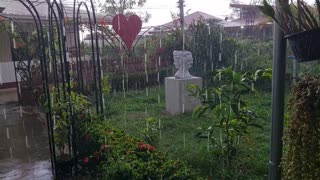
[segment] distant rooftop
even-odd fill
[[[248,26],[254,26],[263,24],[267,25],[268,24],[272,24],[272,23],[269,19],[269,18],[262,14],[259,9],[260,5],[249,4],[237,3],[232,3],[231,2],[230,7],[240,11],[240,16],[236,19],[229,21],[224,21],[223,24],[225,28],[241,27]]]
[[[245,10],[252,9],[259,9],[259,5],[260,7],[261,5],[248,4],[236,3],[231,3],[230,6],[232,8],[237,8]]]
[[[196,22],[201,19],[206,20],[214,20],[221,21],[222,19],[206,13],[199,11],[197,11],[195,12],[185,16],[184,18],[184,22],[186,26],[188,26],[192,24],[194,22]],[[172,27],[176,26],[174,25],[180,26],[180,20],[178,19],[176,19],[172,21],[159,26],[174,28]]]
[[[223,26],[226,28],[234,27],[238,27],[247,26],[248,25],[245,19],[234,19],[236,20],[229,21],[225,21],[223,22]],[[252,25],[270,24],[272,24],[272,22],[266,17],[257,17],[256,19],[255,17],[254,23]]]

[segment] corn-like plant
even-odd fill
[[[270,70],[265,71],[259,70],[253,74],[247,73],[238,73],[232,70],[232,67],[229,68],[218,70],[213,79],[213,85],[205,89],[201,89],[195,85],[188,85],[188,91],[194,96],[199,98],[202,104],[195,109],[193,113],[193,117],[199,117],[204,115],[208,115],[212,117],[212,122],[208,127],[200,129],[198,136],[207,138],[215,144],[213,147],[221,147],[221,156],[223,157],[224,165],[228,168],[234,165],[233,161],[238,154],[238,146],[241,140],[250,141],[249,134],[249,126],[258,127],[262,128],[256,123],[258,117],[248,107],[246,100],[244,96],[251,93],[259,94],[254,87],[254,82],[262,76],[267,77],[271,76]],[[215,137],[217,130],[220,131],[220,137]]]
[[[302,0],[295,0],[297,1],[289,0],[279,0],[279,4],[278,8],[273,7],[267,0],[263,0],[263,5],[259,8],[265,15],[273,19],[280,27],[286,34],[290,34],[300,32],[316,29],[320,28],[320,0],[315,0],[315,6],[308,5],[307,3]]]

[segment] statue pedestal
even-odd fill
[[[190,96],[189,97],[189,93],[186,89],[186,85],[190,84],[194,84],[200,87],[201,89],[202,85],[202,78],[200,77],[193,77],[189,79],[175,79],[175,77],[166,77],[165,80],[165,93],[166,109],[169,113],[174,115],[179,114],[186,112],[192,112],[197,106],[201,104],[199,100],[194,97]]]

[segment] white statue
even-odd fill
[[[192,67],[193,61],[192,53],[188,51],[174,51],[173,54],[174,60],[174,64],[175,66],[178,70],[175,75],[175,79],[189,79],[193,77],[189,72],[189,69]]]

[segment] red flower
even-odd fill
[[[88,162],[89,164],[89,157],[85,157],[83,160],[83,163],[87,164]]]
[[[102,151],[103,150],[106,150],[107,148],[107,144],[106,146],[105,144],[101,146]]]
[[[153,146],[149,146],[149,150],[150,152],[154,152],[155,151],[155,147]]]
[[[81,114],[78,116],[82,119],[86,118],[85,117],[85,114]]]
[[[139,149],[143,151],[147,150],[147,145],[145,143],[141,142],[139,142],[138,145]]]
[[[97,151],[95,151],[93,155],[96,159],[97,160],[101,159],[100,158],[100,153]]]

